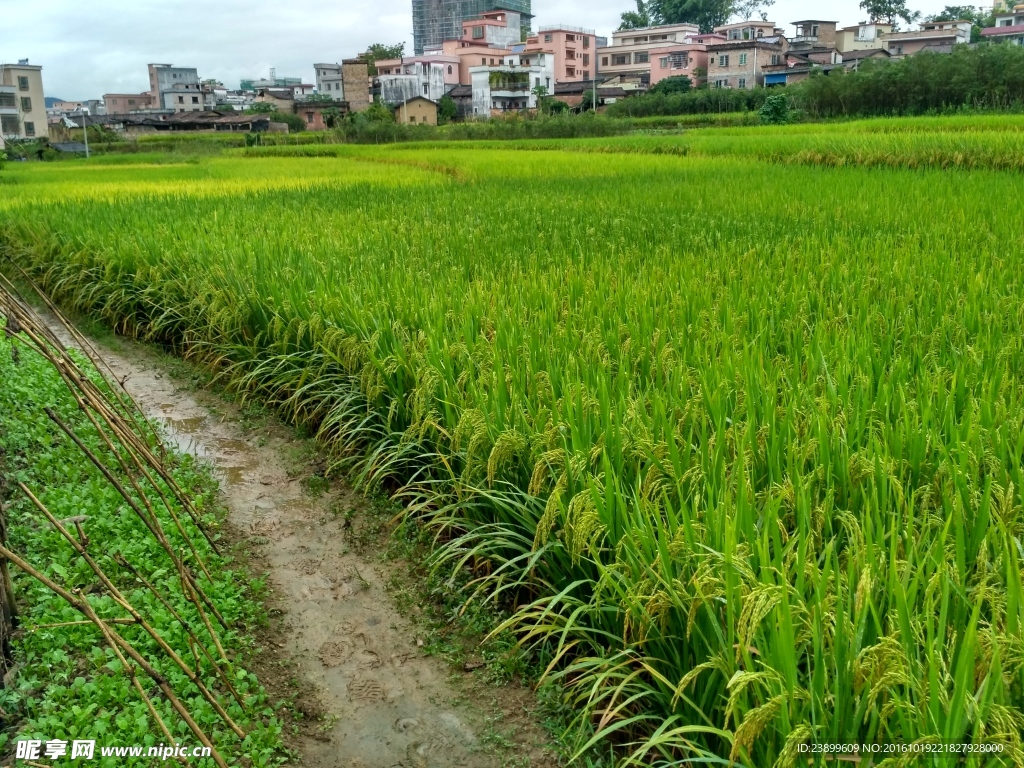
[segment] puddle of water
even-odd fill
[[[243,440],[224,438],[214,438],[213,441],[220,453],[229,454],[246,453],[251,450],[250,446]]]
[[[243,472],[248,468],[244,467],[234,467],[216,466],[216,472],[222,477],[225,484],[233,486],[243,483]]]
[[[166,417],[164,420],[169,429],[175,432],[186,434],[193,434],[197,432],[202,428],[206,421],[205,417],[202,416],[198,417],[178,419]]]

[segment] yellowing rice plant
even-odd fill
[[[342,470],[368,486],[387,484],[437,539],[433,568],[470,570],[469,595],[507,608],[506,623],[545,674],[568,715],[570,753],[582,764],[677,765],[691,761],[757,767],[806,765],[813,744],[988,745],[998,753],[881,753],[886,765],[1024,765],[1024,604],[1022,590],[1024,411],[1024,262],[1017,172],[860,167],[770,163],[746,151],[756,142],[809,147],[802,131],[721,135],[715,157],[618,151],[638,137],[546,143],[546,152],[457,147],[341,148],[337,158],[218,158],[183,167],[93,169],[81,164],[7,168],[0,248],[66,304],[214,365],[235,388],[316,429]],[[906,131],[846,130],[842,136],[907,164],[950,131],[899,121]],[[1019,133],[993,131],[992,167],[1013,167]],[[641,138],[649,148],[690,140]]]

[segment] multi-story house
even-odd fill
[[[154,106],[152,95],[147,92],[135,94],[120,94],[112,93],[104,94],[103,99],[106,113],[110,115],[124,115],[138,112],[151,111],[158,108]]]
[[[365,59],[360,58],[344,59],[341,63],[315,63],[314,68],[317,93],[329,96],[334,100],[347,102],[351,111],[361,111],[370,104],[368,67]]]
[[[473,18],[464,20],[461,25],[461,40],[475,44],[498,48],[507,48],[514,44],[522,42],[522,16],[517,11],[498,9],[484,12]]]
[[[747,89],[765,85],[765,67],[774,67],[785,63],[784,55],[788,49],[788,42],[781,29],[775,26],[773,22],[745,22],[715,27],[714,32],[724,36],[724,40],[708,44],[707,49],[708,54],[707,77],[710,87]]]
[[[468,42],[461,39],[445,41],[439,48],[428,49],[425,55],[432,56],[454,57],[458,59],[457,72],[458,77],[457,82],[463,85],[468,85],[473,81],[469,71],[471,67],[480,66],[493,66],[503,61],[505,57],[512,53],[511,48],[494,48]]]
[[[939,53],[950,53],[955,45],[970,43],[972,22],[968,20],[954,20],[921,23],[921,30],[904,32],[892,32],[882,37],[883,47],[887,49],[891,57],[897,58],[915,54],[924,51]]]
[[[690,38],[691,42],[677,43],[661,48],[651,49],[651,59],[650,82],[651,87],[665,78],[686,76],[695,85],[702,84],[706,79],[708,64],[708,44],[721,42],[725,39],[720,35],[710,33]]]
[[[461,37],[463,33],[463,22],[470,20],[479,20],[493,10],[505,14],[508,20],[508,34],[513,35],[515,43],[523,40],[523,29],[528,29],[531,17],[531,0],[459,0],[412,0],[414,54],[421,55],[428,49],[440,47],[444,41]],[[486,30],[480,29],[480,38],[475,38],[479,43],[486,41]],[[519,21],[512,22],[513,14]],[[519,30],[513,29],[516,25],[521,26]]]
[[[480,66],[470,67],[472,86],[472,117],[483,118],[505,114],[511,111],[525,111],[537,108],[536,87],[543,86],[551,94],[554,88],[554,57],[546,51],[506,55],[500,63],[494,66]]]
[[[175,67],[170,64],[160,64],[150,63],[148,67],[151,102],[156,108],[178,112],[184,112],[212,110],[217,103],[211,89],[203,89],[196,68]]]
[[[875,50],[884,48],[883,37],[893,31],[893,25],[885,23],[871,22],[837,29],[836,46],[841,53],[864,50]]]
[[[381,60],[375,62],[380,99],[384,103],[392,105],[402,104],[418,95],[436,103],[453,87],[459,84],[459,57],[433,53],[421,56],[405,57],[401,59]]]
[[[697,26],[692,24],[674,24],[628,30],[620,30],[613,33],[610,45],[597,49],[599,65],[598,71],[602,80],[616,79],[623,87],[630,86],[642,88],[649,84],[651,75],[651,57],[652,51],[665,48],[674,44],[687,43],[700,34]]]
[[[549,52],[554,58],[555,83],[560,83],[590,80],[597,70],[597,39],[593,30],[562,25],[540,27],[538,33],[527,38],[525,52]]]
[[[1009,42],[1019,45],[1024,45],[1024,4],[1014,6],[1012,10],[1005,10],[995,16],[995,27],[983,29],[981,34],[994,42]]]
[[[26,58],[15,64],[0,64],[0,135],[5,139],[29,139],[47,136],[47,118],[41,65],[30,65]]]

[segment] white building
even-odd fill
[[[505,55],[501,63],[494,66],[478,66],[469,68],[472,84],[472,115],[479,119],[505,114],[511,111],[525,111],[537,108],[537,97],[533,89],[544,86],[550,94],[554,92],[554,55],[547,52],[530,53]]]
[[[1024,45],[1024,4],[1014,6],[1012,10],[1005,10],[995,15],[995,27],[983,29],[981,34],[994,42],[1009,42],[1019,45]]]
[[[376,62],[380,99],[384,103],[393,105],[403,103],[418,96],[437,102],[452,88],[458,84],[459,57],[433,53],[425,55]]]
[[[148,65],[152,104],[157,108],[177,112],[183,112],[212,110],[216,104],[215,97],[211,89],[202,87],[196,68],[176,67],[169,64],[152,64]]]

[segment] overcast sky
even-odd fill
[[[97,98],[107,92],[138,92],[148,87],[146,63],[157,62],[197,67],[201,78],[217,78],[235,89],[240,79],[267,76],[270,67],[276,67],[278,76],[300,76],[313,83],[313,61],[337,61],[365,50],[368,44],[407,41],[407,53],[412,51],[411,0],[192,0],[35,0],[31,2],[2,2],[4,27],[16,33],[0,35],[0,64],[26,58],[43,66],[45,94],[71,100]],[[598,35],[608,35],[617,27],[619,14],[636,0],[533,0],[534,26],[562,23],[596,29]],[[847,26],[863,19],[857,0],[839,0],[824,5],[820,0],[777,0],[768,17],[792,32],[789,23],[802,18],[834,19]],[[910,7],[928,14],[942,9],[944,0],[909,0]]]

